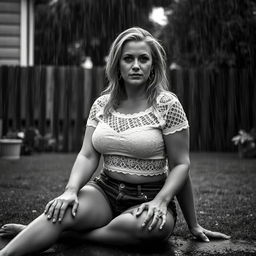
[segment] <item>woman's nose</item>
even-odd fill
[[[133,70],[139,70],[140,69],[139,65],[138,60],[135,59],[132,67]]]

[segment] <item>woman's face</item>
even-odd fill
[[[151,51],[149,46],[146,42],[142,41],[128,41],[123,47],[121,56],[120,61],[120,67],[121,77],[123,78],[125,85],[145,85],[150,75],[151,70],[152,66],[152,56]]]

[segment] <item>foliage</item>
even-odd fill
[[[70,0],[52,1],[36,1],[35,16],[36,31],[35,38],[35,58],[37,64],[72,65],[78,65],[84,60],[85,56],[91,56],[92,60],[95,65],[104,65],[104,58],[107,54],[111,43],[118,33],[131,26],[140,26],[148,28],[149,24],[148,18],[148,14],[155,2],[162,5],[170,0],[155,0],[145,1],[123,0],[99,0],[95,1],[91,0]]]
[[[180,65],[184,67],[199,66],[203,65],[208,67],[225,66],[247,67],[251,65],[255,67],[256,49],[256,2],[253,0],[188,0],[179,0],[172,3],[169,8],[169,23],[164,32],[169,43],[169,51],[172,59]]]
[[[140,26],[146,28],[161,40],[167,50],[169,62],[174,62],[183,67],[197,67],[201,66],[212,67],[226,66],[231,67],[244,67],[255,66],[256,52],[256,2],[252,0],[151,0],[144,1],[140,0],[75,0],[71,1],[65,0],[37,0],[35,7],[35,25],[36,29],[35,38],[35,56],[36,64],[57,65],[80,65],[84,60],[86,56],[90,56],[95,66],[106,64],[104,60],[107,55],[111,43],[118,33],[131,26]],[[149,21],[149,14],[153,6],[164,6],[170,23],[165,27],[161,27]]]
[[[233,137],[232,140],[234,144],[235,145],[237,146],[239,144],[244,144],[248,142],[254,141],[256,139],[255,134],[254,135],[252,131],[252,133],[248,133],[243,130],[239,130],[239,134]]]
[[[243,130],[239,130],[239,134],[235,136],[232,139],[232,143],[233,141],[234,145],[238,146],[239,154],[240,157],[255,157],[256,155],[256,129],[252,129],[249,133]]]

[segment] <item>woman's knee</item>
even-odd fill
[[[143,223],[146,216],[146,212],[143,214],[139,217],[140,218],[133,217],[137,219],[135,221],[138,223],[136,224],[137,230],[136,235],[137,233],[138,238],[142,241],[156,240],[163,241],[168,239],[172,233],[173,231],[175,221],[174,220],[173,216],[169,213],[167,215],[166,222],[162,229],[160,229],[161,224],[161,220],[160,218],[156,226],[151,230],[149,230],[149,223],[144,227],[142,227],[142,223]]]

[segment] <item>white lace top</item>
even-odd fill
[[[104,108],[109,98],[108,94],[99,97],[92,105],[87,122],[87,126],[96,127],[92,137],[92,143],[96,150],[104,155],[104,168],[114,172],[119,172],[127,174],[148,176],[159,175],[167,172],[166,152],[164,143],[163,136],[188,128],[188,122],[184,111],[179,101],[175,95],[169,92],[162,92],[157,98],[156,108],[151,107],[141,112],[133,114],[124,114],[111,110],[109,115],[104,115]]]

